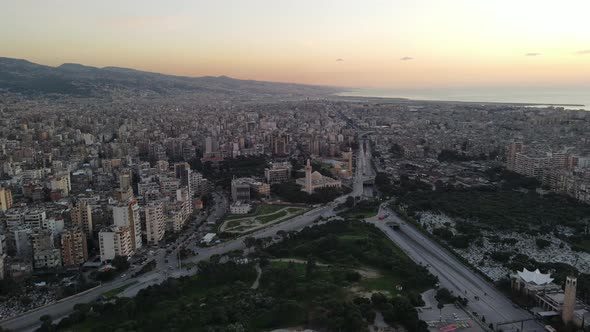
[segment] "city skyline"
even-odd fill
[[[426,0],[409,3],[398,1],[375,1],[359,3],[352,1],[219,1],[214,3],[179,1],[164,5],[154,1],[84,3],[62,0],[49,5],[33,1],[23,1],[5,6],[6,18],[0,21],[0,35],[4,44],[2,56],[21,58],[53,66],[72,62],[101,67],[116,66],[183,76],[227,75],[235,78],[352,87],[415,88],[436,88],[478,86],[577,86],[590,84],[590,27],[582,23],[590,5],[582,1],[572,0],[557,4],[547,1],[521,1],[515,4],[507,1],[488,2],[459,0],[442,3]]]

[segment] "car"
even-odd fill
[[[128,275],[124,274],[123,274],[119,277],[124,278]]]

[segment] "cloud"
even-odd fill
[[[590,49],[586,49],[588,50],[581,50],[575,53],[578,55],[590,55]]]
[[[540,56],[541,54],[542,53],[531,52],[530,53],[526,53],[525,56],[531,57]]]
[[[181,30],[187,27],[191,23],[191,19],[187,16],[175,15],[153,15],[149,16],[116,16],[108,17],[100,21],[102,24],[117,28],[140,30],[148,29],[172,31]]]
[[[335,62],[341,62],[345,61],[341,58],[339,58],[335,60],[337,61]]]
[[[412,57],[405,56],[407,57],[403,57],[399,59],[402,61],[407,61],[415,59]]]

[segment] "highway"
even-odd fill
[[[365,196],[372,197],[373,193],[372,187],[368,187],[363,184],[367,180],[372,180],[375,175],[373,170],[370,166],[370,162],[372,158],[371,149],[370,145],[367,139],[363,138],[360,135],[358,139],[359,143],[359,148],[357,152],[356,160],[356,164],[353,187],[353,191],[350,195],[357,197],[361,196]]]
[[[529,312],[514,306],[512,302],[489,282],[477,273],[469,269],[452,254],[448,252],[437,243],[417,230],[414,226],[404,222],[390,209],[381,209],[379,216],[389,213],[389,217],[380,221],[377,217],[366,219],[378,227],[414,261],[427,267],[431,273],[439,278],[440,285],[450,290],[455,294],[468,298],[469,302],[467,308],[470,313],[475,312],[480,316],[485,316],[486,324],[504,322],[525,319],[529,319],[533,317]],[[526,321],[524,325],[524,331],[543,331],[544,327],[536,321]],[[514,331],[521,328],[521,323],[500,326],[503,331]],[[394,230],[385,223],[396,222],[400,224],[400,230]]]

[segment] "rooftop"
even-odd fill
[[[545,274],[541,273],[539,269],[537,269],[534,271],[529,271],[525,268],[524,267],[523,271],[518,271],[518,275],[526,282],[528,283],[532,283],[538,285],[545,285],[551,283],[554,279],[550,277],[550,274]]]

